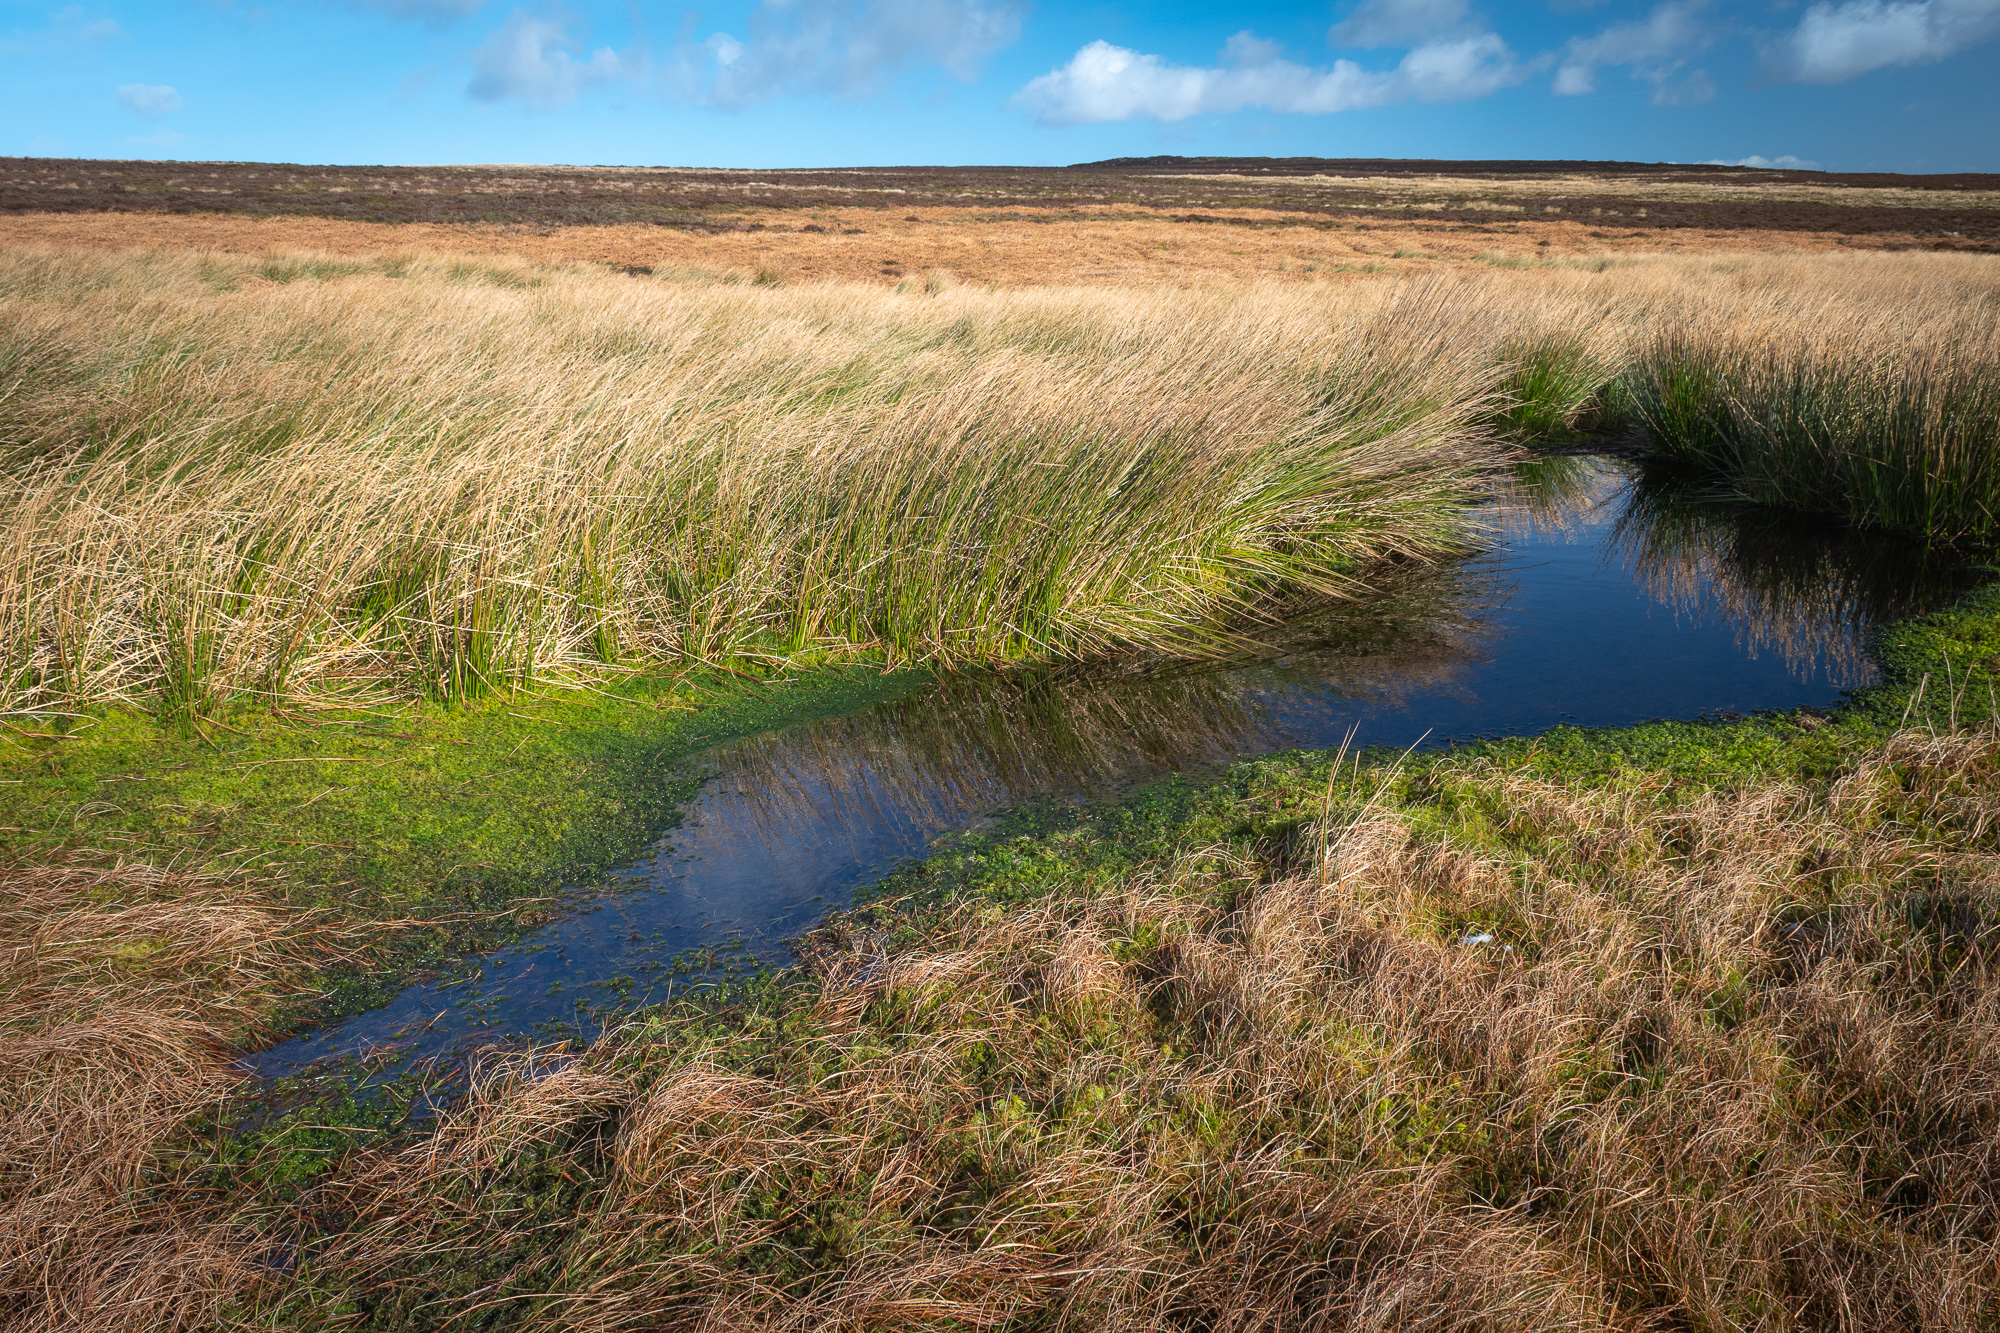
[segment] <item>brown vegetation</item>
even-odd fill
[[[584,1056],[502,1060],[440,1127],[403,1146],[358,1155],[289,1214],[239,1217],[238,1257],[283,1246],[284,1262],[238,1288],[241,1314],[287,1327],[768,1328],[1980,1329],[1996,1314],[2000,1041],[1992,840],[2000,810],[2000,737],[1901,734],[1823,783],[1699,793],[1630,776],[1603,789],[1472,763],[1433,765],[1418,780],[1334,770],[1318,821],[1248,861],[1214,849],[1116,883],[1077,879],[1052,898],[1007,910],[969,900],[926,922],[921,943],[883,950],[894,914],[866,913],[822,939],[809,992],[773,1009],[662,1018],[610,1036]]]
[[[224,163],[79,162],[0,159],[0,242],[99,247],[188,246],[260,253],[277,248],[369,255],[415,249],[776,274],[797,280],[891,281],[926,268],[948,268],[969,281],[1006,285],[1116,282],[1197,285],[1250,276],[1328,274],[1348,268],[1666,250],[1816,250],[1836,247],[1990,249],[2000,244],[2000,178],[1832,176],[1825,173],[1593,163],[1411,163],[1181,159],[1049,169],[990,168],[748,172],[675,169],[536,167],[346,168]]]
[[[1391,218],[1324,227],[1281,213],[1217,212],[1189,221],[1125,218],[1109,212],[980,216],[961,209],[917,208],[892,214],[828,208],[807,223],[794,216],[750,214],[743,228],[685,230],[643,225],[384,224],[315,217],[252,217],[224,214],[26,214],[0,217],[0,244],[109,251],[143,248],[210,249],[249,256],[293,249],[368,258],[417,252],[517,257],[536,262],[590,262],[621,268],[768,276],[791,282],[840,281],[890,286],[928,269],[945,269],[969,283],[1003,286],[1094,285],[1205,287],[1256,280],[1316,284],[1380,272],[1412,272],[1449,266],[1613,260],[1647,255],[1711,252],[1752,254],[1910,248],[1918,240],[1904,230],[1859,237],[1721,227],[1669,232],[1633,231],[1617,220],[1565,221],[1526,219],[1501,225],[1458,226]]]
[[[239,1228],[222,1223],[186,1191],[162,1189],[163,1150],[183,1139],[190,1116],[214,1108],[241,1082],[232,1055],[268,1019],[275,1001],[307,980],[309,966],[328,962],[331,936],[314,922],[272,904],[255,884],[151,866],[79,862],[0,869],[0,1321],[15,1329],[195,1327],[252,1277]]]
[[[1993,236],[2000,177],[1855,175],[1665,164],[1408,162],[1244,159],[1154,159],[1051,168],[872,168],[785,171],[533,166],[339,167],[246,163],[118,162],[0,159],[0,212],[229,212],[260,216],[316,216],[385,222],[506,223],[541,227],[632,223],[692,229],[757,229],[753,214],[793,215],[831,208],[890,215],[911,208],[1030,210],[1042,218],[1100,209],[1172,218],[1218,209],[1293,215],[1305,223],[1387,217],[1490,226],[1522,213],[1617,217],[1640,229],[1706,227],[1866,235],[1888,230],[1940,237]]]

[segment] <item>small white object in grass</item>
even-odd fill
[[[1461,943],[1465,946],[1470,946],[1491,943],[1495,938],[1491,932],[1468,935]]]

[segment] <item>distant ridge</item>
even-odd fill
[[[1578,160],[1334,159],[1310,157],[1200,157],[1159,155],[1143,157],[1124,157],[1072,164],[1067,171],[1141,171],[1159,173],[1204,173],[1283,176],[1330,175],[1369,177],[1408,177],[1442,175],[1477,177],[1516,177],[1582,175],[1711,182],[1722,176],[1738,180],[1836,184],[1861,187],[1896,187],[1931,190],[2000,189],[2000,174],[1962,173],[1928,175],[1872,172],[1850,173],[1713,164]]]

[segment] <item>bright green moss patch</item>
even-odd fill
[[[926,679],[922,674],[853,670],[767,684],[719,673],[671,681],[637,677],[607,690],[513,695],[452,709],[421,703],[375,711],[243,713],[179,734],[140,715],[110,711],[84,718],[13,719],[0,736],[0,845],[16,863],[82,855],[254,874],[291,907],[330,913],[346,922],[410,922],[397,948],[404,958],[454,956],[534,919],[535,900],[569,885],[590,885],[665,827],[699,781],[684,761],[725,740],[894,697]]]

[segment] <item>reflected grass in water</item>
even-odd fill
[[[1269,713],[1272,694],[1304,688],[1389,706],[1451,690],[1480,658],[1493,629],[1481,616],[1503,592],[1492,575],[1462,566],[1406,566],[1379,584],[1361,606],[1343,606],[1282,628],[1233,660],[1197,665],[1160,659],[1129,662],[1120,670],[1078,667],[946,675],[928,690],[855,714],[736,744],[720,760],[722,779],[767,836],[816,821],[848,827],[892,818],[939,830],[1035,796],[1103,798],[1156,778],[1216,767],[1239,755],[1289,748],[1296,742]]]
[[[1856,689],[1878,679],[1870,648],[1875,627],[1944,606],[1976,581],[1960,563],[1902,538],[1854,532],[1828,532],[1825,526],[1790,514],[1719,497],[1672,473],[1649,470],[1639,477],[1615,526],[1611,546],[1632,563],[1649,593],[1663,603],[1694,617],[1718,616],[1732,625],[1747,652],[1774,651],[1798,674],[1823,667],[1837,686]]]

